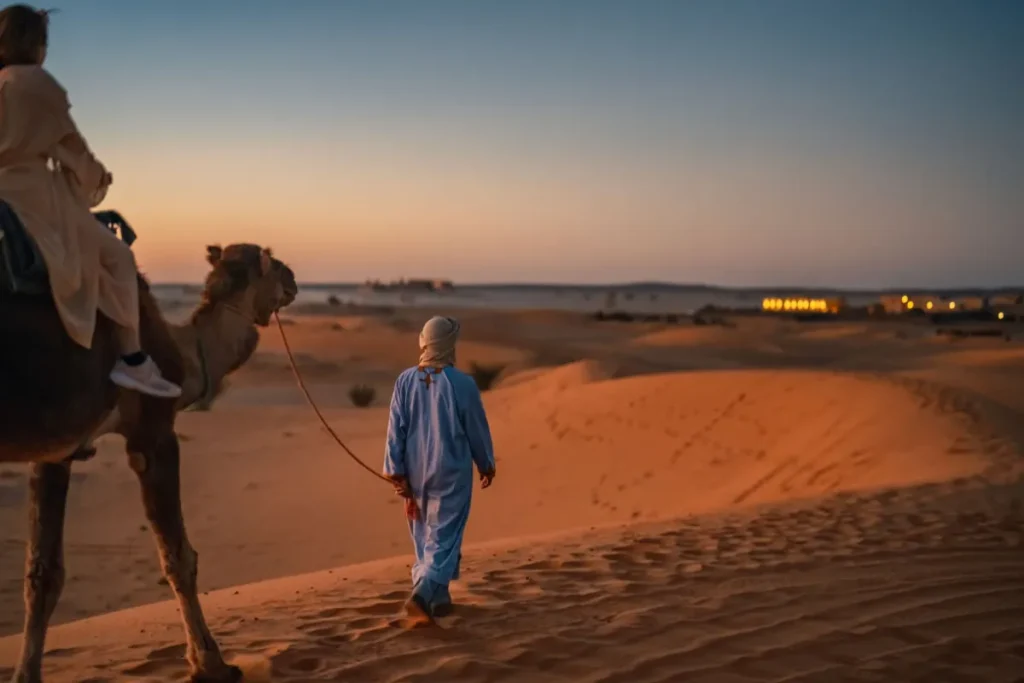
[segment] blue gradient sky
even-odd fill
[[[116,180],[106,205],[121,209],[141,234],[137,253],[154,280],[195,280],[204,273],[203,244],[243,240],[270,243],[306,282],[429,275],[464,281],[608,281],[661,280],[742,285],[930,286],[993,285],[1024,282],[1024,1],[777,0],[465,1],[138,2],[134,0],[66,0],[52,20],[49,68],[69,90],[77,122]]]

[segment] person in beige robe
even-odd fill
[[[119,386],[170,399],[181,394],[180,387],[164,379],[153,360],[142,352],[139,334],[139,301],[136,263],[131,249],[93,216],[90,210],[104,199],[113,177],[91,152],[72,119],[66,91],[42,66],[46,55],[48,14],[23,5],[14,5],[0,11],[0,200],[10,206],[34,241],[48,269],[53,299],[66,331],[77,344],[91,349],[98,311],[118,325],[122,354],[110,377]]]

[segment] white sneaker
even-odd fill
[[[178,398],[182,392],[181,387],[165,379],[157,366],[151,358],[147,357],[143,363],[137,366],[130,366],[121,359],[117,361],[110,375],[110,379],[117,385],[124,388],[137,391],[152,396],[162,398]]]

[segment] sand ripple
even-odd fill
[[[405,564],[391,562],[269,582],[209,595],[214,627],[229,652],[258,656],[275,681],[587,681],[593,683],[667,683],[671,681],[1017,681],[1024,667],[1024,557],[1020,484],[987,488],[962,482],[887,491],[872,495],[843,494],[815,505],[767,508],[745,515],[687,518],[676,522],[596,531],[580,536],[478,548],[467,557],[467,582],[455,588],[460,610],[437,629],[406,631],[395,617],[405,594]],[[172,606],[165,604],[110,615],[57,628],[48,660],[49,680],[116,681],[140,676],[175,681],[185,674]],[[4,661],[13,653],[17,639],[0,640]]]

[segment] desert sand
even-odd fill
[[[296,390],[276,329],[268,329],[252,362],[236,374],[212,411],[181,415],[184,515],[199,559],[205,609],[223,648],[261,681],[585,681],[595,683],[837,681],[1020,681],[1024,671],[1024,551],[1023,547],[1024,347],[1019,340],[938,339],[926,324],[875,322],[800,323],[783,319],[739,318],[714,326],[598,322],[578,313],[455,311],[464,322],[458,362],[504,366],[496,386],[484,394],[499,462],[495,486],[475,496],[462,580],[452,587],[458,610],[433,629],[406,630],[397,614],[408,589],[409,543],[400,503],[389,489],[360,470],[331,442]],[[183,680],[183,636],[118,438],[109,438],[95,459],[74,469],[66,535],[68,580],[48,642],[47,681]],[[285,328],[313,393],[336,430],[375,468],[381,462],[391,382],[414,359],[417,327],[434,311],[292,315]],[[26,469],[9,465],[0,470],[0,636],[0,681],[10,675],[20,641]],[[346,394],[358,382],[377,389],[374,406],[355,409]]]

